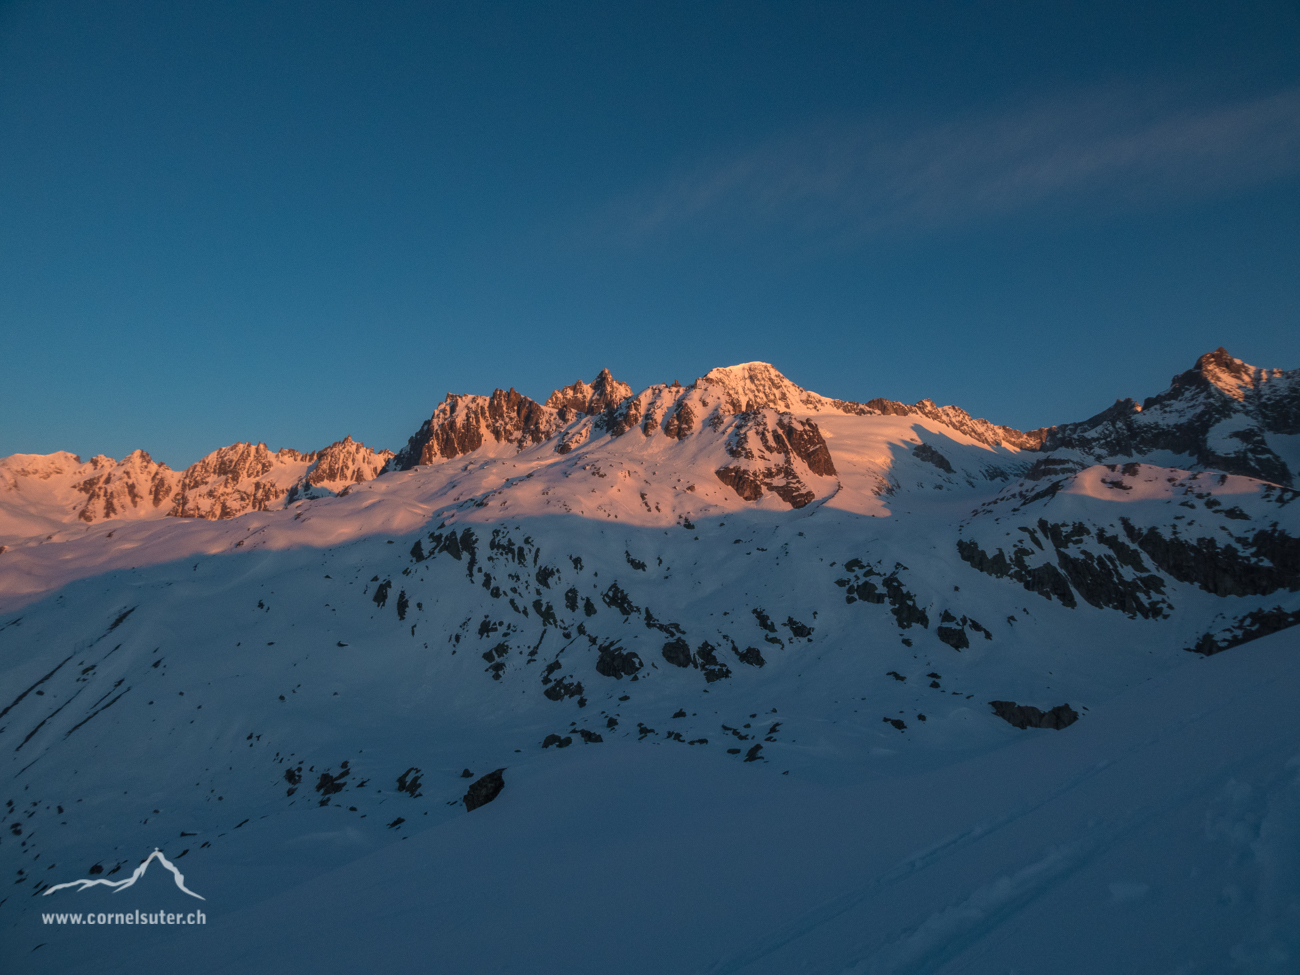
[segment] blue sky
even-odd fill
[[[396,449],[446,394],[514,386],[534,398],[607,366],[636,388],[755,358],[772,362],[799,384],[840,398],[940,399],[999,422],[1026,428],[1087,417],[1124,395],[1147,396],[1218,344],[1258,366],[1300,366],[1300,3],[1139,3],[283,3],[173,4],[0,2],[0,453],[68,451],[119,456],[139,446],[176,468],[237,439],[313,450],[345,435]]]

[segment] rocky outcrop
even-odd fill
[[[503,776],[504,768],[499,768],[485,775],[471,784],[463,798],[467,811],[472,811],[495,800],[504,788],[504,781]]]
[[[735,461],[715,471],[715,476],[746,501],[757,501],[769,490],[794,508],[804,507],[818,495],[807,483],[807,476],[836,477],[836,471],[828,448],[816,424],[810,420],[796,420],[788,413],[763,410],[743,413],[734,418],[726,443],[726,452]]]
[[[1050,600],[1055,598],[1068,608],[1076,608],[1077,602],[1068,581],[1056,567],[1050,564],[1042,564],[1031,567],[1026,561],[1026,556],[1032,556],[1032,551],[1022,545],[1014,547],[1012,559],[1008,559],[1002,549],[998,548],[993,555],[989,555],[975,541],[958,539],[957,548],[960,557],[978,571],[997,578],[1011,578],[1021,583],[1026,590],[1037,593]]]
[[[1024,432],[1014,428],[993,424],[986,420],[972,417],[969,413],[955,406],[939,406],[928,398],[911,405],[883,399],[873,399],[863,403],[839,400],[833,401],[842,412],[857,415],[878,415],[921,416],[944,424],[979,442],[995,447],[1004,446],[1027,450],[1040,450],[1043,442],[1041,431]]]
[[[689,404],[685,402],[680,402],[665,419],[663,427],[664,433],[668,436],[680,440],[685,439],[695,428],[695,415]]]
[[[313,487],[321,487],[329,485],[362,483],[378,476],[394,453],[385,449],[377,451],[353,440],[350,435],[309,456],[315,463],[306,478],[306,483]]]
[[[837,412],[836,401],[804,389],[789,380],[770,364],[761,362],[751,362],[733,366],[714,369],[696,381],[695,387],[707,393],[711,400],[716,400],[724,413],[737,414],[771,409],[781,412]]]
[[[193,517],[212,520],[232,518],[252,511],[271,510],[297,501],[343,493],[356,484],[371,480],[380,474],[393,453],[373,450],[348,436],[319,451],[304,454],[288,448],[273,452],[263,444],[238,443],[211,453],[181,473],[168,516]]]
[[[563,422],[555,409],[539,404],[511,388],[507,392],[497,388],[491,396],[448,394],[446,399],[408,442],[407,446],[393,457],[389,467],[396,470],[406,470],[441,459],[449,459],[469,453],[490,442],[511,444],[520,449],[549,440],[560,430]]]
[[[1256,532],[1253,536],[1233,537],[1234,544],[1221,544],[1216,537],[1185,538],[1171,532],[1167,534],[1154,527],[1139,529],[1126,519],[1121,519],[1127,537],[1164,572],[1181,582],[1194,584],[1205,591],[1220,596],[1270,595],[1280,589],[1300,592],[1300,540],[1276,527]]]
[[[1021,730],[1029,728],[1041,728],[1059,730],[1069,726],[1078,720],[1079,715],[1067,704],[1061,704],[1045,712],[1033,706],[1021,705],[1008,701],[991,701],[990,705],[996,715]]]
[[[916,458],[932,465],[949,474],[954,474],[954,469],[949,461],[940,451],[928,444],[922,443],[913,448],[912,454]]]
[[[595,415],[617,406],[632,395],[633,391],[627,384],[615,380],[608,369],[603,369],[590,386],[580,380],[571,385],[554,391],[545,402],[544,406],[557,411],[568,410],[575,414]]]
[[[104,456],[96,456],[85,466],[90,469],[87,476],[73,484],[74,490],[86,495],[86,501],[77,513],[79,519],[88,523],[128,515],[142,509],[159,509],[173,494],[180,476],[164,464],[156,464],[144,450],[135,450],[120,462]]]
[[[641,658],[634,652],[623,650],[615,641],[601,647],[595,667],[596,671],[603,676],[620,679],[624,676],[631,677],[644,667]]]
[[[252,511],[266,510],[285,497],[293,481],[305,471],[306,456],[290,448],[272,452],[263,444],[237,443],[213,452],[185,470],[178,485],[169,515],[175,517],[190,517],[214,520],[234,517]],[[267,476],[277,469],[286,474],[286,484]],[[283,469],[291,463],[296,469],[289,472]]]
[[[997,578],[1013,578],[1027,589],[1070,608],[1076,607],[1075,592],[1092,606],[1118,610],[1131,617],[1163,619],[1170,607],[1165,599],[1165,579],[1149,570],[1138,549],[1102,528],[1094,529],[1082,522],[1059,523],[1040,518],[1031,526],[1018,526],[1024,540],[1012,544],[1010,558],[1000,546],[991,555],[970,538],[957,540],[958,555],[976,570]]]
[[[1261,369],[1241,362],[1221,347],[1200,357],[1191,369],[1172,378],[1169,389],[1139,404],[1130,398],[1117,401],[1113,406],[1082,422],[1030,431],[1042,438],[1042,450],[1077,450],[1097,460],[1125,457],[1136,458],[1157,450],[1188,456],[1196,467],[1256,478],[1291,487],[1296,474],[1268,444],[1268,434],[1293,435],[1300,432],[1300,370]]]
[[[336,494],[378,475],[392,454],[388,451],[376,451],[347,437],[319,451],[305,454],[291,449],[272,451],[263,444],[238,443],[218,449],[179,473],[139,449],[120,461],[100,455],[83,464],[75,455],[62,453],[40,457],[17,455],[0,461],[0,493],[10,490],[31,497],[31,482],[45,482],[45,499],[52,519],[73,517],[90,524],[110,519],[167,517],[228,519],[253,511],[274,509],[296,500]]]
[[[1193,646],[1183,649],[1207,656],[1215,654],[1250,641],[1300,624],[1300,610],[1288,611],[1279,606],[1268,609],[1258,609],[1234,619],[1227,625],[1203,634]]]

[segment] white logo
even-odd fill
[[[118,893],[134,884],[146,871],[149,864],[156,859],[173,875],[177,887],[186,894],[201,900],[206,899],[185,887],[183,874],[163,855],[159,849],[155,848],[154,852],[138,866],[130,877],[116,882],[103,879],[81,879],[53,886],[42,892],[46,896],[58,890],[74,887],[81,891],[96,885],[104,885],[115,889],[114,893]]]

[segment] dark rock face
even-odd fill
[[[635,606],[627,592],[622,589],[617,583],[613,583],[602,595],[602,601],[608,606],[617,610],[625,616],[640,612],[639,607]]]
[[[990,705],[996,715],[1019,729],[1042,728],[1060,730],[1074,723],[1080,716],[1067,704],[1061,704],[1046,712],[1032,706],[1022,705],[1007,701],[991,701]]]
[[[548,699],[557,702],[566,698],[579,697],[583,694],[583,685],[579,682],[561,678],[549,684],[543,692]]]
[[[738,659],[743,663],[750,666],[763,667],[766,662],[758,648],[748,646],[745,650],[736,652]]]
[[[1037,459],[1029,470],[1023,475],[1024,480],[1033,481],[1040,481],[1047,478],[1066,477],[1074,474],[1083,469],[1086,465],[1074,460],[1050,456]]]
[[[1242,548],[1229,544],[1221,546],[1215,537],[1203,537],[1192,541],[1176,536],[1166,537],[1153,526],[1141,532],[1126,519],[1120,519],[1129,540],[1150,557],[1157,567],[1179,581],[1194,584],[1205,591],[1222,596],[1267,595],[1281,589],[1300,590],[1300,541],[1275,527],[1267,531],[1259,531],[1251,538],[1234,538]]]
[[[1022,555],[1031,554],[1028,550],[1016,550],[1014,561],[1009,561],[1000,548],[991,557],[972,540],[958,540],[957,546],[960,557],[978,571],[999,578],[1010,577],[1022,583],[1026,590],[1038,593],[1048,599],[1056,598],[1065,606],[1072,608],[1078,606],[1067,580],[1054,565],[1046,564],[1029,568]]]
[[[968,648],[970,644],[964,628],[940,625],[935,632],[942,642],[959,651]]]
[[[929,617],[923,608],[917,606],[915,596],[904,587],[897,573],[907,568],[899,563],[887,577],[858,557],[845,562],[844,568],[853,575],[836,581],[836,585],[846,588],[846,602],[850,604],[860,601],[876,604],[890,602],[891,610],[900,629],[907,629],[916,624],[928,629]],[[877,586],[875,579],[881,580]]]
[[[611,406],[603,413],[600,419],[600,425],[614,437],[618,437],[642,424],[642,405],[639,400],[630,397],[620,405]]]
[[[631,387],[614,379],[608,369],[603,369],[590,386],[580,380],[571,385],[554,391],[546,401],[544,406],[558,411],[567,409],[573,414],[595,415],[617,406],[632,395]]]
[[[545,441],[556,434],[563,422],[556,412],[520,394],[512,388],[507,391],[497,389],[490,397],[450,394],[390,463],[394,470],[404,470],[442,458],[453,458],[477,449],[490,437],[498,443],[509,442],[522,448]]]
[[[829,450],[816,424],[810,420],[797,420],[788,413],[759,411],[738,414],[733,420],[726,444],[727,453],[737,461],[715,471],[715,476],[746,501],[757,501],[769,490],[794,508],[803,507],[815,499],[816,494],[807,487],[793,461],[796,457],[810,473],[820,476],[836,476],[836,471]]]
[[[1243,475],[1290,486],[1296,474],[1267,446],[1264,433],[1289,434],[1300,432],[1300,370],[1258,369],[1232,357],[1222,347],[1199,358],[1193,368],[1173,378],[1169,389],[1144,401],[1141,407],[1131,399],[1117,401],[1112,407],[1084,421],[1030,432],[1042,438],[1041,450],[1076,449],[1099,460],[1119,456],[1138,457],[1152,451],[1169,451],[1190,456],[1202,468]],[[1233,421],[1226,434],[1214,436],[1211,429],[1226,421]]]
[[[238,443],[215,451],[184,471],[177,486],[169,516],[188,518],[226,519],[255,510],[266,510],[281,501],[288,491],[269,480],[261,480],[281,461],[306,459],[306,455],[290,449],[272,452],[263,444]]]
[[[504,768],[500,768],[484,776],[471,784],[463,799],[467,811],[472,811],[495,800],[504,788],[504,781],[503,776]]]
[[[666,435],[682,441],[691,433],[694,428],[696,418],[688,403],[682,401],[678,406],[665,420],[663,428]]]
[[[814,631],[814,628],[808,626],[797,620],[792,617],[788,616],[784,625],[791,631],[791,635],[796,638],[803,639],[810,637]]]
[[[1300,611],[1287,611],[1279,606],[1271,609],[1255,610],[1236,619],[1229,625],[1217,631],[1204,633],[1195,644],[1185,650],[1209,656],[1272,633],[1300,624]]]
[[[745,501],[758,501],[763,495],[763,485],[758,476],[752,472],[736,467],[719,468],[715,474],[722,483],[731,488]]]
[[[642,669],[644,663],[636,652],[625,651],[615,643],[610,643],[602,646],[595,667],[597,672],[603,676],[620,679],[624,676],[632,676]]]
[[[928,444],[922,443],[912,449],[912,454],[916,458],[932,465],[949,474],[954,474],[954,469],[946,457],[935,448]]]
[[[421,769],[414,767],[409,768],[397,778],[397,790],[414,798],[420,796],[421,774]]]
[[[698,664],[706,679],[709,683],[730,677],[731,671],[726,665],[717,659],[716,650],[711,644],[705,641],[696,649],[696,657]]]
[[[680,668],[690,667],[692,663],[692,656],[689,644],[680,637],[672,641],[665,643],[661,652],[664,659],[669,663]]]
[[[312,487],[335,482],[362,483],[377,477],[393,454],[389,450],[374,451],[346,436],[342,441],[338,441],[308,457],[314,460],[314,465],[306,478],[306,483]]]

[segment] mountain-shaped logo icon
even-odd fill
[[[177,887],[186,894],[201,900],[206,899],[189,889],[184,885],[184,876],[171,861],[164,856],[159,849],[156,849],[136,868],[130,877],[116,882],[103,879],[81,879],[52,886],[42,893],[46,896],[64,888],[75,888],[83,890],[96,885],[102,885],[114,888],[114,892],[118,893],[134,884],[143,876],[151,862],[156,859],[173,875]]]

